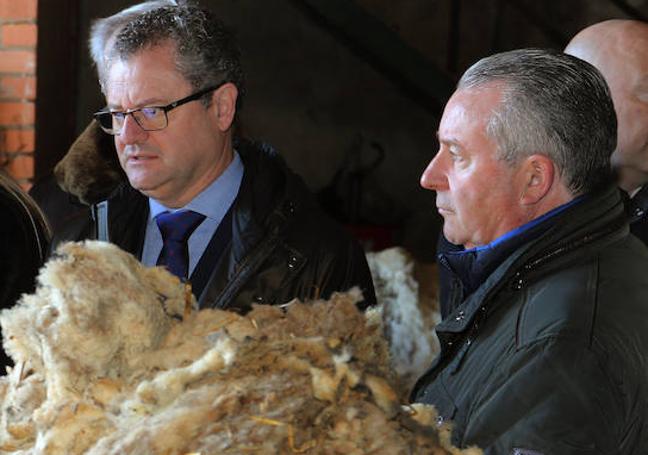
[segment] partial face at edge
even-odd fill
[[[608,21],[592,26],[578,34],[567,47],[565,51],[592,64],[602,73],[610,89],[618,121],[618,130],[617,147],[612,156],[612,165],[619,171],[620,185],[628,191],[633,190],[648,180],[648,27],[644,24],[638,24],[632,21]]]
[[[612,156],[612,163],[623,175],[625,168],[631,168],[643,174],[648,174],[648,40],[633,44],[645,47],[642,49],[628,49],[625,57],[618,67],[604,69],[603,74],[609,84],[617,116],[618,126],[617,147]]]

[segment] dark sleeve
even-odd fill
[[[45,258],[49,243],[49,234],[46,230],[42,217],[37,213],[30,210],[19,198],[0,187],[0,231],[0,254],[2,258],[0,262],[0,307],[5,308],[11,306],[22,293],[33,291],[36,275]]]
[[[0,309],[8,308],[14,305],[23,293],[32,293],[35,287],[35,278],[44,261],[48,246],[49,236],[42,218],[39,213],[30,209],[20,197],[6,190],[0,186],[0,250]],[[0,348],[0,374],[4,374],[4,365],[9,365],[10,361]]]

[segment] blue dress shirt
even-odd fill
[[[189,275],[190,277],[208,244],[226,213],[236,198],[241,184],[244,171],[244,167],[239,155],[235,150],[233,160],[220,176],[185,206],[177,209],[171,209],[149,197],[149,212],[141,260],[144,265],[149,266],[155,265],[163,245],[162,237],[154,217],[165,211],[190,210],[205,215],[205,220],[197,227],[188,240],[189,262]]]

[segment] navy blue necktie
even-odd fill
[[[205,218],[204,215],[188,210],[174,212],[164,212],[156,216],[156,221],[162,235],[163,245],[160,255],[157,261],[157,265],[164,265],[172,273],[182,279],[188,278],[188,265],[189,259],[187,242],[192,233]]]

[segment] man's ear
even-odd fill
[[[222,132],[227,131],[232,125],[236,111],[236,103],[238,96],[238,88],[232,83],[226,83],[212,94],[212,104],[211,108],[215,109],[214,114],[216,115],[217,125]]]
[[[523,205],[533,205],[541,201],[550,191],[557,177],[555,167],[553,161],[547,156],[540,154],[535,154],[528,157],[523,161],[521,174],[523,189],[520,200]]]

